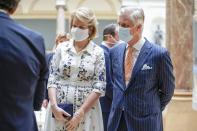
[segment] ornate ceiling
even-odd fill
[[[96,14],[97,18],[108,19],[116,18],[117,17],[117,13],[121,5],[121,0],[67,0],[66,5],[67,3],[65,14],[66,17],[68,17],[70,12],[71,12],[75,9],[82,6],[90,8],[94,10]],[[56,18],[56,0],[21,0],[19,7],[17,10],[16,14],[13,16],[16,18],[22,18],[26,19],[31,18],[46,18],[50,19]]]

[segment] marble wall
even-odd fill
[[[194,47],[193,45],[194,49],[194,57],[195,55],[194,59],[194,63],[193,70],[194,77],[193,81],[194,79],[193,90],[192,101],[192,105],[193,109],[197,111],[197,56],[196,58],[197,54],[197,36],[196,38],[197,32],[197,0],[194,1],[195,9],[193,19],[193,35],[194,39],[193,43]]]
[[[170,52],[174,67],[174,71],[176,79],[176,89],[189,91],[192,89],[193,85],[193,76],[192,72],[193,66],[193,38],[192,25],[194,6],[194,0],[166,0],[166,29],[166,44]]]

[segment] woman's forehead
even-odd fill
[[[87,23],[78,19],[79,18],[74,17],[73,19],[73,23],[71,24],[80,25],[87,25]]]

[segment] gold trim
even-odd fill
[[[192,91],[181,91],[175,90],[174,95],[174,96],[185,97],[191,97],[192,95]]]
[[[192,91],[187,91],[179,90],[175,90],[174,95],[172,99],[172,100],[179,101],[192,101]]]

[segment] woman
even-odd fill
[[[104,95],[105,91],[105,69],[104,54],[102,49],[91,41],[95,37],[97,30],[96,26],[97,22],[96,18],[93,12],[86,8],[80,8],[72,13],[71,18],[71,33],[72,39],[66,42],[59,44],[53,57],[51,67],[51,71],[48,82],[48,89],[50,102],[47,111],[45,129],[47,131],[63,131],[67,130],[82,131],[103,131],[103,127],[102,116],[101,108],[99,102],[99,97]],[[69,114],[57,105],[61,103],[64,104],[73,104],[73,110],[74,114],[71,120],[67,119]],[[53,113],[54,119],[52,116]]]

